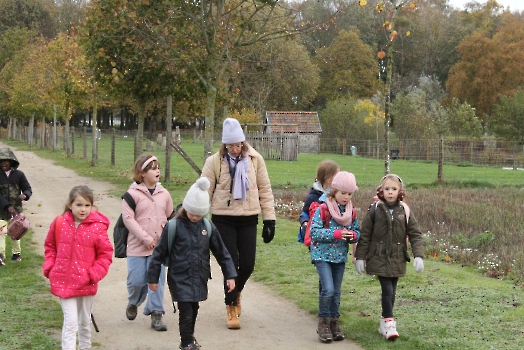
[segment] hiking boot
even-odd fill
[[[227,328],[232,329],[240,329],[240,324],[237,311],[235,305],[226,305],[227,317]]]
[[[133,320],[136,318],[137,314],[137,306],[130,303],[129,302],[126,308],[126,315],[128,320]]]
[[[5,266],[5,257],[4,255],[0,253],[0,266]]]
[[[240,291],[237,295],[237,302],[236,309],[238,317],[242,316],[241,315],[241,295]]]
[[[393,318],[382,318],[380,321],[379,333],[388,341],[393,341],[400,336],[396,330],[396,323]]]
[[[153,328],[157,331],[165,331],[167,330],[167,326],[163,323],[162,319],[163,313],[159,311],[153,311],[151,314],[151,328]]]
[[[160,311],[153,311],[151,314],[151,327],[155,329],[157,331],[165,331],[167,330],[167,326],[163,323],[163,313]]]
[[[345,339],[345,337],[343,333],[340,328],[338,318],[334,317],[335,318],[331,318],[330,323],[330,327],[332,335],[334,341],[340,341]]]
[[[13,254],[11,258],[11,262],[19,262],[21,261],[21,257],[20,253],[16,253],[18,254]]]
[[[319,318],[317,333],[318,333],[319,340],[324,343],[331,343],[333,339],[333,338],[330,327],[330,319],[328,318]]]

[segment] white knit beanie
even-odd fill
[[[201,216],[205,216],[209,212],[210,204],[210,198],[208,192],[209,186],[210,188],[210,183],[208,179],[204,177],[201,177],[191,186],[186,195],[183,201],[182,205],[185,210],[189,213],[193,215]]]
[[[223,123],[222,142],[224,144],[233,144],[245,141],[245,136],[243,132],[242,128],[240,124],[237,119],[231,118],[226,118]]]

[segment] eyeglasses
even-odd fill
[[[226,145],[226,147],[228,150],[237,149],[241,149],[243,147],[243,143],[238,143],[240,144],[230,144]]]

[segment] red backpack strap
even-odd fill
[[[329,227],[329,223],[331,219],[331,215],[328,208],[326,203],[322,203],[320,206],[320,217],[324,225],[324,229],[325,228]]]

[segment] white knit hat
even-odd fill
[[[185,210],[189,213],[193,215],[201,216],[205,216],[209,212],[210,204],[210,198],[208,192],[209,186],[210,188],[210,183],[208,179],[204,177],[201,177],[191,186],[186,195],[183,201],[182,205]]]
[[[242,128],[240,124],[237,119],[231,118],[226,118],[223,123],[222,142],[224,144],[233,144],[245,141],[245,136],[243,132]]]

